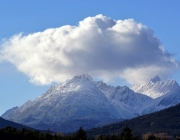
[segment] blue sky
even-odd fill
[[[75,2],[70,0],[64,1],[54,0],[53,2],[45,1],[37,1],[33,0],[28,2],[23,0],[15,1],[10,3],[4,0],[0,2],[0,40],[1,44],[0,49],[2,49],[3,40],[6,39],[6,41],[13,36],[18,34],[22,32],[24,37],[38,32],[42,32],[47,29],[53,28],[57,28],[66,25],[75,26],[79,26],[79,21],[83,21],[86,17],[94,17],[97,15],[101,14],[114,20],[119,20],[134,19],[133,23],[142,24],[146,26],[153,31],[153,35],[158,38],[166,51],[172,54],[171,58],[175,58],[176,62],[180,61],[180,48],[179,50],[180,43],[179,39],[180,35],[180,30],[179,25],[180,21],[179,12],[179,7],[180,3],[178,0],[170,1],[161,1],[163,0],[155,1],[156,0],[148,1],[120,1],[120,2],[116,0],[112,1],[101,1],[103,0],[95,1],[86,1],[80,0]],[[0,83],[1,87],[0,96],[0,114],[4,113],[8,109],[22,104],[29,99],[33,99],[38,96],[45,92],[51,85],[55,84],[57,80],[52,80],[48,84],[44,85],[38,85],[32,82],[29,82],[30,78],[28,74],[26,74],[30,71],[23,72],[21,69],[17,70],[17,65],[12,63],[8,60],[0,62]],[[180,75],[178,69],[165,77],[174,79],[180,84]],[[127,79],[123,81],[123,79],[116,78],[107,82],[116,85],[123,85],[127,83]],[[104,77],[102,76],[105,80],[111,77]],[[97,78],[94,76],[95,80]],[[23,52],[23,48],[21,52]]]

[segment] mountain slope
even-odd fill
[[[177,91],[171,92],[170,92],[162,96],[155,99],[154,100],[151,104],[150,103],[142,113],[143,114],[148,114],[152,112],[159,111],[166,108],[176,105],[180,103],[180,89],[175,90]]]
[[[102,82],[97,82],[96,86],[103,92],[110,102],[116,109],[123,118],[124,119],[129,119],[141,115],[143,111],[147,105],[147,104],[151,103],[153,99],[149,97],[139,93],[136,93],[127,87],[125,86],[121,87],[119,86],[115,87],[113,86],[109,86]]]
[[[125,125],[127,125],[132,129],[134,133],[140,135],[144,134],[148,132],[159,133],[169,133],[167,134],[176,136],[179,135],[180,125],[180,104],[177,105],[163,110],[162,110],[158,112],[145,115],[135,118],[117,123],[112,124],[97,128],[92,129],[87,131],[87,134],[90,136],[95,136],[101,134],[107,135],[110,134],[116,134],[121,132]]]

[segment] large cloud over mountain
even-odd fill
[[[152,30],[141,24],[136,22],[132,19],[120,20],[115,20],[102,15],[98,15],[94,17],[88,17],[79,22],[78,26],[72,26],[68,25],[57,28],[51,28],[44,31],[25,35],[21,33],[3,41],[1,52],[0,50],[0,57],[1,61],[5,60],[10,62],[16,66],[18,70],[24,73],[30,77],[30,81],[37,84],[48,84],[52,82],[61,82],[77,74],[88,73],[93,76],[106,80],[110,80],[119,77],[125,79],[128,83],[141,82],[155,75],[166,76],[172,72],[179,65],[166,50],[165,52],[161,43],[154,35]]]

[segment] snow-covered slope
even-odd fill
[[[142,113],[143,114],[148,114],[154,112],[159,111],[166,108],[176,105],[180,103],[180,89],[175,90],[177,91],[171,92],[155,99],[148,105],[146,107]]]
[[[177,91],[179,88],[179,87],[178,83],[174,80],[168,80],[164,82],[162,82],[160,78],[158,77],[160,76],[157,76],[152,79],[148,81],[148,82],[141,85],[136,85],[132,86],[132,90],[138,93],[141,93],[146,95],[154,99],[162,96],[169,93],[173,93]]]
[[[110,102],[116,109],[121,115],[124,119],[129,119],[138,116],[142,114],[142,112],[149,103],[152,102],[153,99],[149,97],[139,93],[136,93],[127,87],[125,86],[121,87],[119,86],[115,87],[113,86],[109,86],[102,82],[97,82],[97,87],[103,92]]]

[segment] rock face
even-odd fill
[[[61,84],[52,87],[46,92],[34,100],[32,101],[28,101],[20,107],[16,107],[5,112],[2,116],[4,118],[16,122],[24,124],[37,129],[42,129],[44,130],[49,129],[53,131],[57,131],[70,132],[75,131],[81,126],[86,129],[103,125],[123,120],[124,119],[128,119],[144,114],[153,112],[159,110],[163,109],[176,104],[180,102],[180,90],[179,86],[175,81],[171,80],[162,83],[158,77],[151,79],[149,82],[139,86],[134,86],[132,90],[125,86],[121,87],[120,85],[116,87],[107,85],[102,82],[94,82],[90,75],[79,75]],[[146,95],[152,95],[150,97]]]

